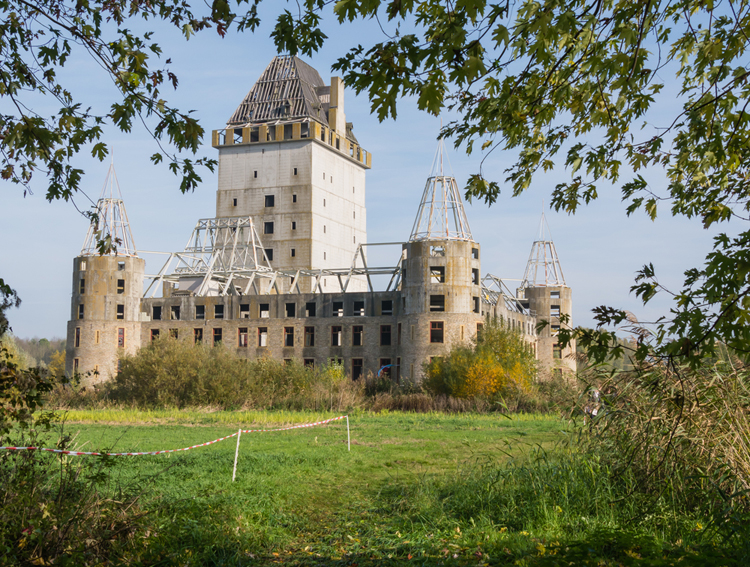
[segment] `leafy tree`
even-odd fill
[[[750,3],[743,0],[717,3],[697,0],[631,2],[626,0],[521,0],[515,3],[480,0],[303,0],[294,12],[282,8],[271,35],[280,51],[311,55],[327,40],[320,23],[327,14],[342,24],[362,19],[392,22],[394,34],[371,46],[355,45],[334,66],[357,92],[366,92],[379,119],[396,116],[399,97],[416,96],[419,107],[434,114],[452,108],[460,117],[442,131],[471,152],[478,146],[486,155],[498,148],[517,152],[516,162],[505,172],[514,195],[522,194],[538,173],[565,166],[571,175],[553,190],[552,206],[571,213],[598,197],[601,186],[618,185],[629,214],[642,209],[654,219],[661,208],[699,221],[705,226],[748,219],[750,159],[748,62]],[[48,177],[47,199],[72,198],[83,174],[70,163],[73,156],[84,149],[103,160],[107,152],[99,137],[107,123],[128,132],[140,118],[151,125],[156,143],[168,142],[174,150],[159,149],[151,159],[158,163],[167,158],[171,169],[182,176],[181,190],[191,190],[199,180],[195,165],[214,166],[212,159],[181,159],[181,150],[196,152],[204,131],[191,115],[169,105],[163,87],[179,83],[150,32],[135,33],[136,23],[155,21],[179,28],[186,38],[210,28],[221,34],[259,28],[258,0],[214,0],[209,9],[183,0],[155,0],[148,3],[98,0],[82,2],[0,0],[0,100],[6,103],[0,116],[0,175],[25,187],[37,171]],[[652,338],[664,356],[681,355],[695,364],[721,340],[736,351],[745,351],[750,341],[750,230],[741,230],[737,236],[720,233],[703,265],[686,272],[683,289],[675,293],[671,317],[659,321]],[[60,69],[78,52],[89,53],[113,81],[121,94],[105,112],[83,108],[58,77]],[[500,191],[498,180],[486,179],[481,170],[469,179],[466,196],[494,203]],[[663,290],[650,263],[639,274],[633,289],[645,302]],[[59,110],[49,116],[36,115],[25,102],[30,95],[51,97],[59,102]],[[579,332],[579,344],[616,348],[613,334]],[[620,324],[628,318],[624,311],[602,307],[595,312],[600,324]],[[643,173],[647,169],[660,171],[665,182],[650,184]],[[666,99],[672,112],[648,113]],[[673,77],[679,92],[668,92],[663,77]],[[648,341],[641,341],[638,356],[646,357]]]
[[[475,337],[470,346],[457,344],[446,358],[433,358],[431,362],[425,365],[425,388],[432,393],[464,398],[479,397],[489,399],[499,399],[518,391],[528,391],[536,375],[536,365],[534,356],[519,334],[500,324],[497,319],[488,318],[480,337]]]

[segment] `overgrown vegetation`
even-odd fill
[[[453,348],[446,358],[437,357],[425,365],[424,372],[426,377],[424,383],[426,390],[432,394],[452,396],[458,398],[481,398],[492,401],[514,398],[530,392],[537,373],[535,358],[529,346],[518,334],[502,324],[495,318],[487,318],[481,335],[472,338],[470,345],[459,345]]]

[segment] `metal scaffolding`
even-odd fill
[[[425,187],[410,237],[410,241],[430,240],[459,240],[474,241],[458,188],[454,177],[445,175],[444,166],[444,144],[441,138],[433,163],[432,170]]]
[[[538,239],[533,243],[521,287],[566,286],[564,275],[560,263],[546,220],[544,213],[542,213]]]
[[[92,219],[81,252],[80,256],[102,255],[121,256],[138,256],[116,175],[113,163],[111,162],[100,197],[97,203],[95,215]]]
[[[323,290],[322,278],[331,276],[339,285],[339,292],[347,292],[350,282],[357,276],[365,276],[369,291],[375,291],[372,280],[373,276],[391,276],[385,291],[391,291],[399,288],[404,254],[403,250],[395,267],[368,267],[364,248],[371,246],[400,245],[402,243],[381,243],[359,244],[349,268],[323,269],[274,270],[265,253],[262,242],[255,228],[252,217],[223,217],[199,220],[183,252],[164,253],[150,252],[157,254],[167,254],[169,257],[157,274],[144,276],[150,281],[143,297],[155,297],[160,288],[160,284],[168,283],[172,285],[172,295],[183,294],[201,296],[240,295],[262,295],[282,293],[278,283],[284,278],[290,282],[290,293],[331,293]]]
[[[527,307],[528,303],[514,295],[512,291],[508,288],[503,279],[489,273],[482,278],[481,285],[481,294],[483,302],[490,305],[496,305],[502,301],[508,311],[518,313],[529,316],[537,315]]]

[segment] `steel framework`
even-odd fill
[[[540,223],[539,237],[532,245],[523,280],[522,287],[561,286],[565,287],[566,283],[557,253],[543,212]]]
[[[427,180],[418,211],[411,233],[410,241],[431,240],[463,240],[474,241],[455,178],[444,174],[444,142],[440,139],[430,175]]]
[[[97,202],[95,215],[90,224],[81,252],[81,256],[101,255],[100,243],[105,244],[105,255],[137,257],[137,252],[113,164],[111,162],[100,197]]]
[[[529,316],[535,316],[535,313],[524,306],[520,299],[515,296],[505,283],[503,279],[489,273],[483,277],[481,282],[482,290],[482,299],[484,303],[495,306],[501,301],[503,301],[507,310]]]
[[[321,281],[323,277],[333,277],[339,284],[339,292],[347,292],[351,280],[357,276],[365,276],[369,291],[375,291],[372,280],[372,276],[391,276],[385,292],[399,288],[404,254],[403,250],[395,267],[368,267],[364,249],[371,246],[400,245],[402,243],[381,243],[361,244],[357,247],[350,268],[325,269],[274,270],[264,251],[262,242],[254,226],[252,217],[224,217],[199,220],[183,252],[164,253],[150,252],[156,254],[167,254],[169,257],[157,274],[144,276],[150,280],[143,297],[155,297],[161,284],[167,282],[173,285],[176,293],[187,293],[199,296],[234,295],[263,295],[281,293],[278,283],[283,278],[288,278],[291,293],[325,293]],[[309,283],[306,290],[301,289],[304,281]]]

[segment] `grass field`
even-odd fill
[[[160,456],[121,457],[115,460],[110,482],[127,490],[144,490],[140,505],[149,511],[152,528],[143,539],[139,561],[151,565],[256,565],[274,563],[293,565],[638,565],[730,564],[732,560],[703,533],[699,518],[675,517],[667,507],[634,525],[637,503],[618,500],[595,462],[586,462],[564,447],[570,425],[554,417],[516,415],[511,419],[496,415],[382,414],[361,413],[350,417],[352,452],[347,452],[346,421],[285,432],[242,434],[236,482],[231,482],[236,438],[187,452]],[[272,427],[316,421],[336,415],[295,412],[203,412],[105,410],[69,412],[64,427],[80,450],[145,451],[180,448],[222,437],[242,428]]]

